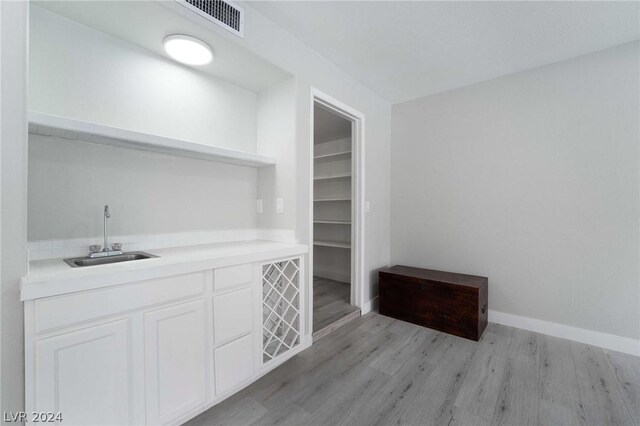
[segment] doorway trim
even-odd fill
[[[311,285],[310,295],[313,295],[313,274],[314,230],[313,226],[314,212],[314,106],[317,104],[343,118],[351,121],[352,157],[352,173],[351,215],[352,219],[351,228],[351,293],[350,300],[352,304],[362,309],[365,305],[364,294],[364,266],[365,255],[364,251],[365,233],[365,115],[359,111],[311,86],[310,93],[310,145],[309,162],[310,168],[309,223],[309,232],[310,238],[308,275]],[[311,319],[310,323],[313,324],[313,297],[310,297],[310,305]]]

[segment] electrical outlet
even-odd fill
[[[277,198],[276,201],[276,212],[279,213],[283,213],[284,211],[283,199],[281,198]]]
[[[257,213],[263,213],[263,199],[257,199],[256,204]]]
[[[365,213],[369,213],[371,208],[370,206],[370,202],[369,201],[365,201]]]

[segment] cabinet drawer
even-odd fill
[[[40,333],[49,330],[99,318],[122,313],[172,301],[200,295],[204,293],[205,285],[205,272],[196,273],[126,284],[114,287],[36,300],[35,305],[36,332]]]
[[[230,390],[244,381],[252,377],[254,373],[253,339],[252,335],[248,335],[214,350],[215,363],[216,393],[218,396]]]
[[[251,331],[253,324],[253,311],[252,288],[243,288],[243,289],[220,295],[214,297],[213,302],[214,324],[214,334],[216,346],[231,340]]]
[[[218,291],[231,288],[233,287],[251,283],[253,278],[253,264],[242,264],[244,265],[239,265],[221,268],[214,270],[214,290]]]

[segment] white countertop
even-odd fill
[[[28,300],[144,280],[222,267],[237,264],[257,262],[307,253],[309,248],[305,245],[264,241],[239,242],[144,250],[160,257],[96,266],[72,268],[61,259],[42,260],[30,262],[29,275],[21,279],[21,300]]]

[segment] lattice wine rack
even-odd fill
[[[263,364],[290,350],[299,344],[301,340],[300,289],[301,275],[299,258],[262,265],[262,292],[263,314]]]

